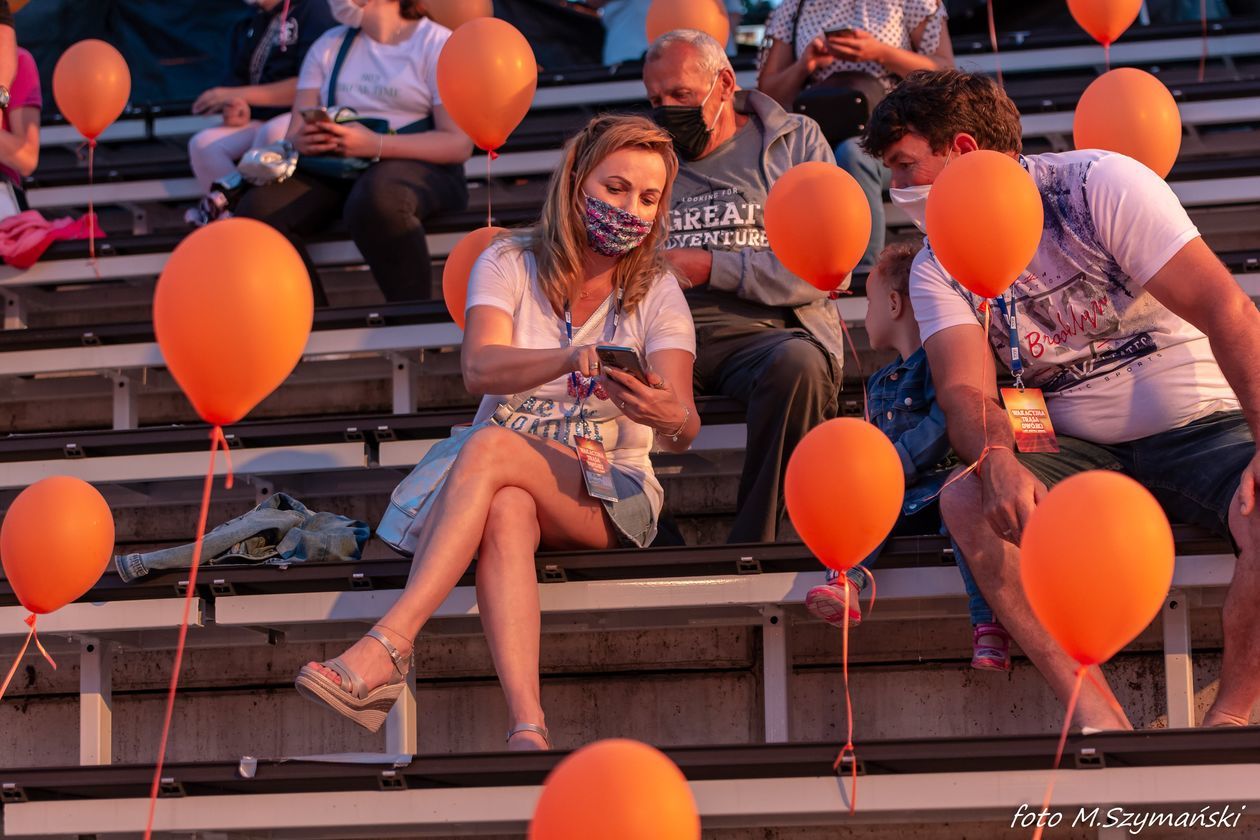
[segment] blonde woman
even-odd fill
[[[336,659],[304,666],[296,686],[306,696],[374,731],[401,693],[415,636],[465,572],[475,551],[478,608],[508,706],[510,750],[546,749],[550,746],[540,699],[539,670],[540,613],[534,558],[536,549],[603,549],[650,544],[664,498],[648,458],[652,447],[685,452],[700,428],[691,388],[696,339],[687,303],[662,259],[671,187],[678,166],[670,136],[644,117],[607,116],[594,119],[566,145],[563,162],[552,178],[540,221],[531,231],[497,241],[476,263],[470,282],[461,366],[467,388],[484,396],[477,420],[486,421],[467,437],[429,513],[412,527],[418,538],[411,574],[402,596],[365,637]],[[595,348],[602,343],[629,347],[648,368],[647,385],[618,368],[602,368]],[[575,448],[592,446],[608,458],[588,468],[593,486],[607,470],[616,500],[593,498]]]

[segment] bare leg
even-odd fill
[[[1223,608],[1224,650],[1219,692],[1203,721],[1205,726],[1224,725],[1247,725],[1254,705],[1260,696],[1260,603],[1260,510],[1244,517],[1241,512],[1239,497],[1236,493],[1230,509],[1230,528],[1241,550]]]
[[[984,596],[1001,622],[1046,679],[1065,706],[1074,686],[1077,663],[1065,653],[1038,622],[1023,591],[1020,577],[1018,548],[997,535],[984,516],[979,482],[973,475],[948,487],[941,499],[942,515],[949,530],[961,550]],[[1105,697],[1087,681],[1080,694],[1075,717],[1078,725],[1104,729],[1132,729],[1130,722],[1111,705],[1117,702],[1100,669],[1093,666],[1090,673],[1106,691]]]
[[[477,556],[476,579],[477,599],[482,623],[507,703],[510,729],[523,722],[545,727],[539,683],[540,611],[534,556],[541,537],[534,498],[518,487],[504,487],[495,495]],[[523,731],[508,741],[508,749],[539,749],[547,746],[541,735]]]
[[[377,623],[404,653],[411,649],[413,638],[458,582],[484,538],[494,498],[505,487],[519,488],[533,499],[536,510],[535,529],[516,535],[501,533],[497,540],[536,543],[540,532],[544,543],[553,548],[606,548],[616,544],[615,532],[601,503],[586,494],[575,452],[561,445],[489,425],[477,432],[465,443],[441,493],[421,531],[408,582],[398,601]],[[373,639],[360,639],[341,656],[348,666],[359,674],[370,688],[387,683],[394,669],[383,647]],[[324,675],[339,683],[339,676],[323,667]]]

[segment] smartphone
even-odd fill
[[[301,115],[307,124],[314,123],[329,123],[334,122],[326,107],[318,107],[316,108],[309,108],[301,110]]]
[[[609,345],[597,345],[596,350],[601,366],[620,369],[633,376],[645,385],[649,384],[647,375],[636,351],[629,347]]]
[[[829,30],[824,32],[824,37],[831,37],[852,38],[856,36],[856,31],[852,28],[842,28]]]

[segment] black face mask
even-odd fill
[[[716,86],[716,79],[702,103],[696,106],[658,106],[652,110],[652,119],[671,135],[674,146],[679,156],[685,160],[696,160],[703,154],[710,141],[712,132],[710,127],[704,121],[703,106],[708,100]]]

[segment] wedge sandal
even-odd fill
[[[360,676],[339,657],[322,663],[341,677],[341,683],[336,682],[310,665],[303,666],[295,679],[295,686],[302,696],[314,702],[325,706],[373,733],[377,732],[383,724],[389,712],[403,692],[407,675],[410,669],[409,661],[383,633],[374,628],[364,634],[382,645],[390,657],[396,672],[388,683],[369,690]]]

